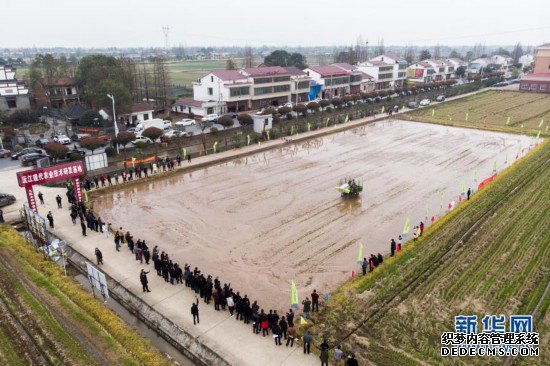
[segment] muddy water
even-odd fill
[[[443,207],[451,200],[457,200],[464,179],[467,187],[478,187],[473,175],[477,170],[477,182],[491,174],[496,158],[499,170],[503,169],[507,151],[509,163],[514,161],[518,147],[526,148],[530,141],[528,137],[401,121],[384,121],[356,129],[292,145],[158,181],[144,184],[98,198],[96,205],[102,216],[167,252],[180,263],[190,263],[208,273],[220,276],[222,282],[231,282],[233,287],[268,306],[288,307],[290,300],[290,280],[297,282],[301,300],[315,289],[322,293],[328,292],[349,277],[351,270],[358,270],[357,255],[358,242],[363,242],[365,255],[389,252],[389,241],[401,232],[405,220],[408,216],[414,225],[425,219],[426,203],[429,217],[441,214],[440,190],[444,194]],[[364,181],[364,191],[359,199],[343,199],[334,189],[344,177],[354,177]]]

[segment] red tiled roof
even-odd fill
[[[290,75],[289,72],[282,67],[278,66],[264,66],[262,67],[246,68],[242,70],[247,74],[254,77],[258,76],[262,76],[279,75],[277,76],[286,75]]]
[[[425,67],[429,68],[433,68],[433,66],[429,63],[425,61],[420,61],[418,64]]]
[[[211,73],[219,78],[224,81],[229,81],[246,79],[247,77],[240,73],[239,71],[235,70],[215,70],[211,72]]]
[[[315,72],[320,74],[322,77],[329,76],[344,76],[348,74],[347,71],[343,70],[343,69],[336,66],[331,65],[328,65],[324,66],[311,66],[308,68]]]
[[[374,79],[374,77],[364,72],[361,72],[363,76],[363,80],[366,79]]]
[[[150,111],[154,110],[154,107],[148,103],[146,102],[143,102],[139,103],[132,105],[131,110],[132,113],[144,112],[145,111]]]
[[[391,65],[381,61],[367,61],[371,64],[375,66],[391,66]]]
[[[347,71],[351,71],[355,70],[356,67],[348,63],[343,62],[341,63],[336,63],[330,64],[337,67],[338,67]]]
[[[532,74],[526,74],[521,77],[521,80],[532,81],[550,81],[550,73],[534,73]]]
[[[75,85],[75,82],[73,78],[67,77],[60,77],[58,78],[52,78],[51,80],[48,78],[44,78],[41,80],[43,85],[48,86],[68,86]]]
[[[180,106],[187,106],[198,107],[202,107],[202,106],[204,102],[203,101],[199,101],[189,97],[185,98],[181,98],[177,100],[176,101],[174,104]]]
[[[292,67],[284,67],[285,70],[292,76],[307,76],[307,74],[298,68],[294,66],[290,66]]]

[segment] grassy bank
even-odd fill
[[[368,361],[381,365],[415,365],[424,363],[434,365],[500,365],[502,358],[443,358],[439,356],[440,338],[442,332],[454,330],[454,316],[460,314],[477,314],[479,321],[486,314],[527,314],[532,312],[550,280],[550,242],[548,209],[550,193],[549,144],[545,143],[504,172],[488,187],[428,228],[423,237],[414,243],[408,242],[397,256],[388,259],[370,275],[358,277],[344,284],[316,319],[312,329],[318,339],[326,335],[333,344],[342,343],[343,347],[356,353],[363,364]],[[550,359],[544,348],[549,339],[548,299],[545,299],[536,318],[535,330],[541,333],[541,357],[521,359],[520,364],[547,365]]]
[[[550,122],[550,96],[546,94],[499,91],[492,90],[455,100],[422,108],[406,113],[405,117],[412,120],[454,126],[489,130],[495,131],[536,135],[541,130],[541,136],[550,136],[547,126]]]
[[[62,268],[47,260],[10,227],[0,226],[0,256],[2,260],[0,271],[2,279],[0,290],[0,299],[14,319],[14,326],[2,329],[2,333],[19,331],[22,337],[11,337],[0,342],[0,358],[14,357],[12,348],[24,363],[28,365],[29,359],[24,353],[26,347],[43,356],[49,364],[73,364],[82,365],[103,364],[142,365],[167,365],[171,363],[145,339],[140,336],[112,311],[86,291],[73,278],[64,276]],[[26,346],[22,347],[16,342],[27,333],[31,337],[33,342],[25,342]],[[4,364],[19,364],[16,359]]]

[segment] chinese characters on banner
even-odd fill
[[[79,203],[82,199],[82,194],[80,184],[78,177],[84,173],[84,164],[79,160],[78,162],[71,162],[32,170],[24,171],[17,173],[17,177],[19,186],[25,188],[29,206],[33,211],[37,212],[37,206],[33,191],[33,185],[40,185],[66,179],[73,179],[75,196],[75,197]]]

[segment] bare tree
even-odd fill
[[[415,54],[414,50],[412,46],[408,46],[405,52],[404,59],[410,64],[412,64],[414,62],[415,58]]]
[[[252,48],[249,46],[245,46],[243,54],[244,58],[243,63],[243,68],[248,68],[253,67],[253,60],[254,58]]]
[[[434,53],[433,58],[437,60],[441,58],[441,51],[440,46],[441,45],[437,44],[434,49]]]
[[[375,52],[376,54],[375,56],[383,55],[385,52],[384,40],[385,39],[381,38],[378,43],[378,45]]]
[[[161,57],[156,57],[153,61],[153,73],[155,88],[155,98],[158,104],[164,107],[168,105],[169,99],[168,101],[169,90],[168,92],[169,84],[169,76],[167,70],[165,66],[165,62]]]
[[[228,58],[226,62],[226,70],[235,70],[237,68],[233,59],[232,58]]]
[[[515,46],[513,50],[512,55],[514,65],[518,64],[519,62],[519,58],[524,54],[523,49],[519,41]]]

